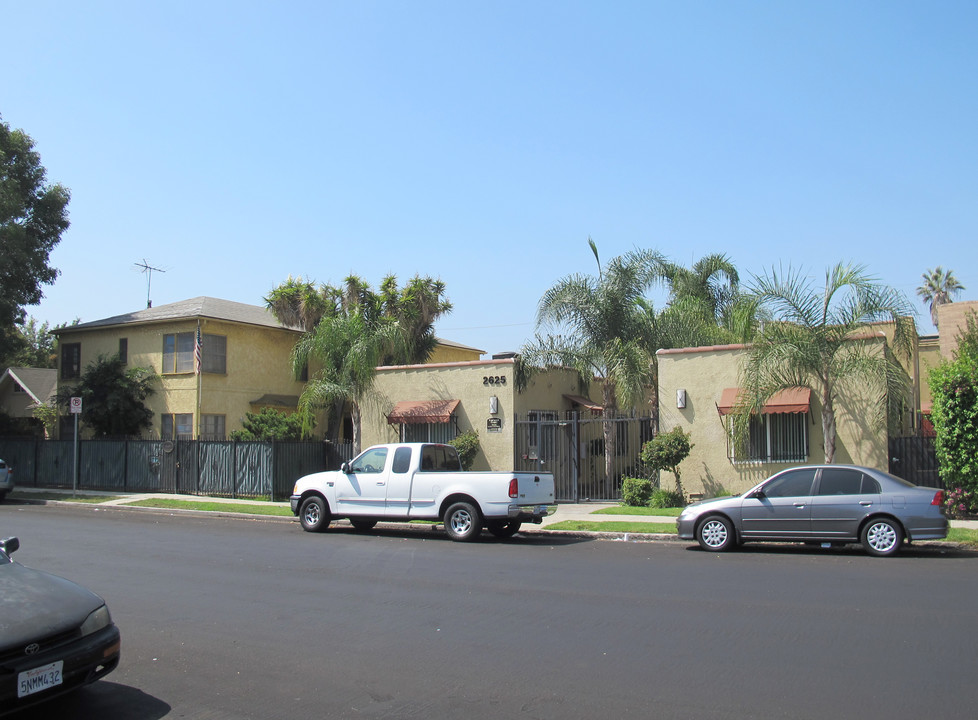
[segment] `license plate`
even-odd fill
[[[18,699],[63,684],[63,661],[57,661],[44,666],[21,672],[18,676]]]

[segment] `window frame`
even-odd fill
[[[725,416],[728,460],[734,464],[770,464],[803,463],[808,461],[810,454],[809,412],[801,413],[765,413],[751,416],[750,423],[747,457],[738,457],[733,435],[733,424],[730,415]],[[782,427],[789,422],[796,423],[796,427]]]
[[[81,377],[81,342],[63,343],[60,346],[60,379],[65,380],[77,379]],[[71,357],[69,359],[69,353],[71,353]]]

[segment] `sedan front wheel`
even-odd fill
[[[732,548],[736,543],[735,533],[731,521],[723,516],[715,515],[708,517],[701,522],[697,529],[696,534],[697,541],[704,550],[716,552],[726,551]]]

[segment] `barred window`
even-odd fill
[[[746,448],[737,448],[733,435],[731,418],[727,415],[728,437],[728,458],[735,462],[760,462],[779,463],[808,461],[808,413],[774,413],[751,417]]]

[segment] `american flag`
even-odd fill
[[[200,375],[202,367],[202,350],[203,346],[200,326],[198,325],[196,333],[194,350],[195,374]]]

